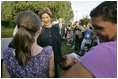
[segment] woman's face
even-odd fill
[[[49,14],[45,13],[43,13],[41,17],[42,18],[42,22],[43,22],[45,26],[49,26],[51,23],[51,16],[50,18]]]

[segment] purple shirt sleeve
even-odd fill
[[[91,48],[89,52],[84,56],[82,57],[81,61],[80,61],[82,65],[86,68],[97,78],[117,78],[117,41],[112,41],[114,42],[110,42],[102,43],[100,44],[95,47]]]

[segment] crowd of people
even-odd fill
[[[29,11],[23,11],[19,13],[16,19],[16,26],[17,31],[15,31],[13,39],[8,46],[3,52],[2,71],[2,77],[11,78],[59,78],[57,77],[66,78],[83,78],[81,77],[88,78],[117,78],[117,1],[105,1],[92,10],[90,14],[91,18],[91,22],[90,22],[86,25],[81,26],[77,20],[73,25],[69,25],[66,27],[62,18],[59,18],[59,22],[60,23],[52,25],[51,21],[53,17],[51,10],[47,7],[43,8],[39,11],[38,15],[33,12]],[[63,40],[67,40],[67,44],[68,46],[72,45],[73,50],[78,50],[81,52],[75,53],[65,54],[61,53],[61,48],[63,41]],[[58,68],[58,64],[59,65],[61,69],[59,74]]]
[[[91,24],[89,23],[86,25],[82,25],[84,26],[79,25],[79,22],[77,21],[72,25],[68,25],[65,30],[66,30],[66,32],[65,37],[67,41],[67,45],[69,46],[73,46],[71,47],[75,50],[79,50],[81,52],[77,53],[82,56],[83,56],[85,52],[89,52],[87,51],[92,47],[97,45],[98,43],[99,45],[98,37],[94,34],[93,34],[92,30],[93,32],[93,28]]]

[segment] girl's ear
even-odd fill
[[[36,42],[35,41],[35,39],[33,37],[32,43]]]
[[[36,40],[41,32],[42,28],[41,26],[40,29],[36,32],[34,37],[35,39]]]
[[[39,35],[41,33],[42,27],[40,27],[40,29],[38,31]]]

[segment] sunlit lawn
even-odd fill
[[[62,40],[62,45],[61,50],[62,48],[62,54],[69,54],[73,52],[76,52],[74,53],[78,54],[79,50],[77,51],[73,49],[72,48],[73,45],[72,44],[69,46],[67,46],[67,43],[65,39],[63,42]]]

